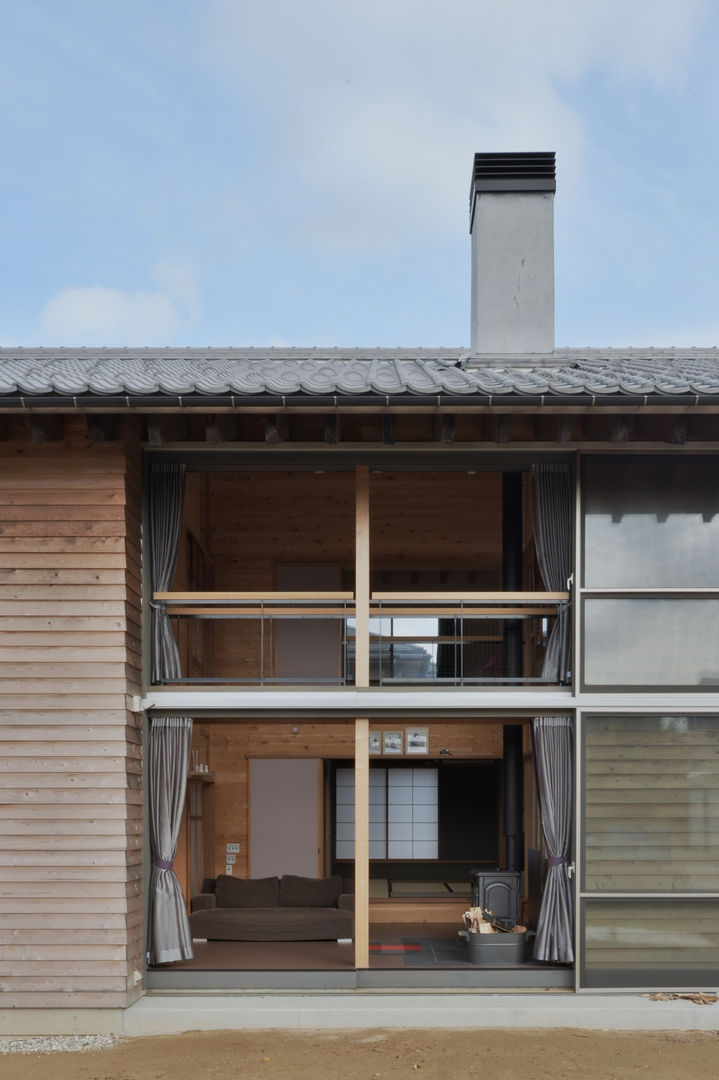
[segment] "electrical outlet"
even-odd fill
[[[240,843],[226,843],[226,852],[229,854],[240,854]]]
[[[225,871],[226,875],[232,875],[233,868],[232,864],[227,864],[226,867]]]
[[[228,865],[231,864],[235,864],[236,862],[236,855],[234,854],[227,854],[226,857],[226,862]]]

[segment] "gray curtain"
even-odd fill
[[[538,923],[534,951],[534,959],[558,963],[571,963],[574,959],[573,930],[573,894],[568,868],[572,836],[574,788],[574,732],[573,721],[570,717],[555,716],[534,718],[532,728],[533,746],[541,819],[548,864],[547,874]]]
[[[150,572],[152,593],[170,590],[175,574],[180,542],[184,489],[185,465],[169,464],[152,464],[150,475],[149,521],[150,529]],[[151,609],[152,631],[152,683],[156,684],[177,679],[182,675],[178,648],[164,603],[152,601]]]
[[[539,567],[545,587],[549,591],[563,591],[568,589],[568,583],[573,571],[573,520],[574,498],[570,466],[561,464],[539,464],[532,467],[535,542]],[[570,679],[572,650],[570,609],[567,601],[558,605],[558,616],[549,639],[541,675],[552,683],[566,683]]]
[[[149,737],[149,810],[152,865],[150,891],[148,947],[150,964],[163,964],[193,958],[192,941],[183,893],[172,866],[175,856],[184,805],[193,720],[182,717],[163,717],[152,719]]]

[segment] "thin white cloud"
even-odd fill
[[[254,112],[265,116],[273,142],[262,147],[266,169],[286,195],[277,210],[298,237],[320,248],[393,249],[426,235],[432,242],[457,228],[457,204],[467,194],[469,157],[474,150],[555,149],[560,153],[564,197],[580,179],[584,137],[583,118],[570,102],[567,86],[601,70],[632,87],[645,82],[660,88],[682,83],[708,0],[605,0],[601,5],[587,0],[507,0],[501,5],[484,0],[364,0],[362,6],[348,0],[264,0],[263,4],[238,5],[235,0],[209,0],[206,28],[208,57]]]
[[[41,341],[56,345],[119,345],[138,346],[166,343],[175,335],[181,322],[181,315],[177,305],[165,294],[157,292],[139,292],[132,294],[101,286],[63,288],[46,303],[40,316]]]
[[[189,262],[160,261],[151,266],[151,274],[164,293],[177,304],[187,319],[194,320],[199,316],[201,309],[200,291],[196,272]]]

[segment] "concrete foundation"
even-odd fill
[[[514,993],[451,991],[402,993],[354,990],[331,993],[268,992],[259,994],[249,992],[190,994],[148,994],[125,1010],[0,1010],[0,1036],[63,1034],[114,1034],[122,1036],[173,1034],[193,1030],[281,1029],[288,1030],[407,1028],[497,1029],[502,1028],[568,1028],[590,1030],[636,1031],[648,1030],[713,1031],[719,1029],[719,1003],[701,1005],[685,1000],[655,1002],[640,994],[575,994],[561,991]]]

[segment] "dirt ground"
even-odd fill
[[[655,1080],[716,1080],[719,1075],[719,1033],[597,1033],[572,1030],[406,1031],[321,1032],[296,1034],[276,1031],[187,1033],[183,1035],[126,1039],[108,1049],[74,1053],[0,1055],[0,1079],[5,1080],[238,1080],[391,1080],[421,1076],[443,1080],[464,1080],[467,1076],[485,1080],[621,1080],[643,1076]]]

